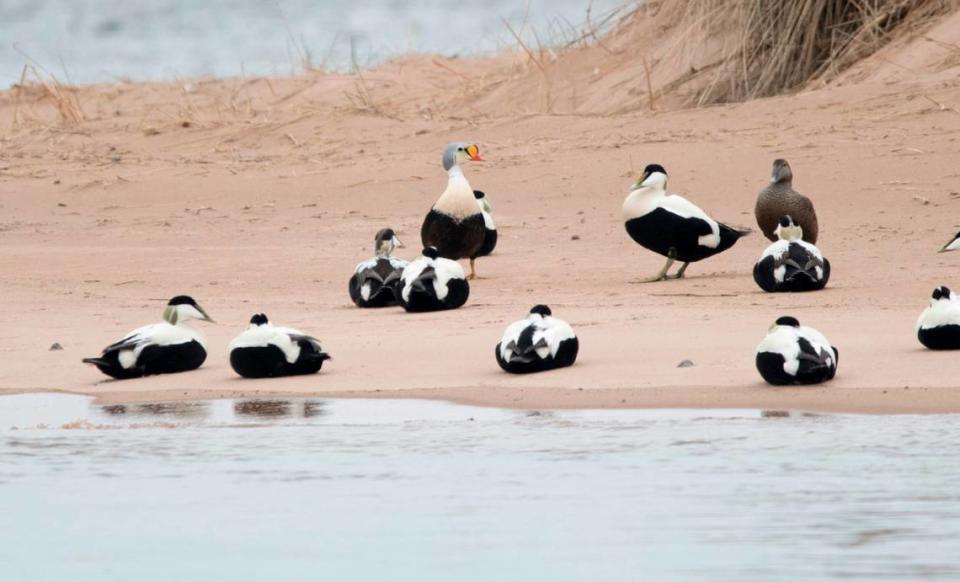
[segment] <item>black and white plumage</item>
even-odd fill
[[[484,192],[475,189],[474,194],[482,213],[485,225],[485,239],[477,256],[487,256],[491,254],[495,248],[498,240],[498,235],[492,213],[492,206],[489,201]]]
[[[475,260],[480,254],[486,235],[484,218],[476,199],[473,190],[462,171],[461,164],[473,161],[482,161],[477,145],[463,143],[452,143],[446,147],[442,158],[443,166],[448,174],[448,183],[445,190],[425,218],[421,228],[421,238],[424,247],[435,247],[441,257],[453,260],[469,258],[471,270],[469,279],[476,277]]]
[[[232,340],[229,346],[231,366],[238,375],[248,378],[262,378],[309,374],[317,373],[321,368],[324,361],[330,359],[329,355],[323,351],[318,340],[295,329],[275,326],[270,323],[266,315],[261,313],[253,316],[247,329]]]
[[[832,379],[835,375],[838,362],[838,352],[821,333],[812,328],[801,326],[796,318],[786,316],[778,318],[756,350],[756,368],[765,381],[773,385],[814,384]]]
[[[945,252],[954,251],[960,249],[960,233],[957,233],[948,243],[941,248],[939,252]]]
[[[428,247],[423,250],[423,255],[409,263],[402,273],[400,287],[400,302],[404,309],[410,312],[434,311],[458,308],[465,304],[469,296],[469,284],[465,276],[463,268],[455,261],[441,257],[435,247]]]
[[[830,263],[813,244],[802,240],[803,234],[802,228],[789,216],[780,217],[775,233],[779,240],[769,246],[762,254],[753,271],[754,281],[766,292],[799,292],[823,289],[827,284],[830,274]]]
[[[928,307],[923,311],[916,324],[918,338],[921,344],[930,349],[937,350],[953,350],[960,349],[960,302],[948,287],[942,286],[934,290]]]
[[[573,365],[576,360],[579,348],[579,341],[569,324],[553,317],[550,308],[545,305],[536,305],[531,309],[527,318],[510,324],[506,329],[495,349],[496,360],[502,369],[508,372],[518,374],[544,371]]]
[[[739,238],[749,233],[749,230],[737,230],[717,222],[696,205],[679,195],[666,193],[667,172],[661,165],[651,164],[646,167],[642,176],[633,186],[623,205],[623,216],[627,232],[633,240],[649,250],[667,257],[667,263],[657,275],[638,282],[651,282],[683,277],[689,263],[699,261],[725,251],[734,245]],[[667,274],[674,261],[684,263],[675,275]]]
[[[391,256],[394,249],[403,245],[390,227],[377,232],[375,236],[375,256],[369,260],[359,263],[350,279],[348,287],[351,299],[358,307],[383,307],[397,304],[398,300],[400,275],[408,262]]]
[[[84,363],[95,365],[103,373],[117,379],[126,379],[158,374],[182,372],[197,369],[204,363],[207,354],[205,340],[202,333],[185,324],[191,319],[214,322],[190,296],[181,295],[173,298],[168,302],[163,314],[163,322],[141,327],[129,333],[120,340],[105,348],[99,357],[82,359]]]

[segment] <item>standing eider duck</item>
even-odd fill
[[[750,232],[733,229],[712,219],[700,208],[681,196],[666,193],[667,172],[661,165],[651,164],[646,167],[642,176],[632,187],[623,204],[623,215],[627,232],[633,240],[649,250],[667,257],[666,265],[656,276],[636,281],[642,283],[682,278],[689,263],[699,261],[729,249],[741,237]],[[667,274],[675,260],[684,263],[675,275]]]
[[[492,206],[489,201],[484,192],[475,189],[474,194],[482,213],[485,225],[485,239],[477,256],[487,256],[491,254],[495,248],[498,240],[498,235],[492,213]]]
[[[428,247],[423,250],[422,256],[410,262],[401,275],[400,290],[400,304],[409,312],[419,312],[445,310],[458,308],[465,304],[469,295],[469,284],[465,276],[463,268],[455,261],[441,257],[435,247]]]
[[[442,159],[443,166],[448,174],[448,183],[445,190],[425,218],[421,228],[421,237],[424,247],[435,247],[441,257],[452,260],[467,258],[470,262],[470,279],[476,278],[475,259],[478,257],[486,236],[486,230],[483,214],[477,202],[472,188],[463,173],[461,165],[471,161],[482,161],[477,145],[462,143],[453,143],[448,145],[444,151]]]
[[[229,343],[230,363],[235,372],[244,378],[262,378],[312,374],[317,373],[321,368],[324,361],[330,359],[329,355],[323,351],[318,340],[295,329],[274,326],[269,321],[266,315],[261,313],[253,316],[247,329]]]
[[[385,228],[375,234],[375,256],[369,260],[359,263],[350,279],[348,287],[351,299],[358,307],[382,307],[398,304],[398,287],[401,274],[408,262],[391,256],[394,249],[404,247],[391,228]]]
[[[792,185],[793,174],[789,163],[783,159],[778,159],[773,162],[770,184],[758,194],[755,210],[755,215],[759,228],[770,241],[777,241],[776,229],[782,216],[790,215],[802,229],[804,241],[815,244],[818,237],[818,222],[813,203],[805,196],[795,191]]]
[[[163,322],[141,327],[129,333],[120,340],[104,349],[100,357],[83,359],[82,361],[96,366],[103,373],[117,379],[126,379],[158,374],[176,373],[198,369],[204,362],[207,355],[204,336],[185,323],[191,320],[214,322],[190,296],[181,295],[170,299],[163,313]]]
[[[821,333],[812,328],[801,326],[796,318],[785,316],[778,319],[770,328],[768,333],[756,350],[756,367],[763,379],[771,385],[815,384],[832,379],[835,375],[838,362],[838,352]]]
[[[949,288],[942,286],[934,290],[929,305],[922,313],[916,324],[918,338],[921,344],[932,350],[953,350],[960,349],[960,302],[953,295]]]
[[[545,305],[536,305],[531,309],[527,318],[510,324],[506,329],[495,349],[496,360],[500,367],[507,372],[518,374],[537,372],[570,366],[576,362],[579,346],[578,339],[569,324],[553,317],[551,309]]]
[[[956,250],[960,248],[960,233],[959,233],[945,245],[941,248],[939,252],[947,252]]]
[[[754,280],[765,292],[799,292],[823,289],[829,280],[830,272],[830,263],[822,255],[817,247],[802,240],[802,229],[789,215],[781,218],[776,231],[779,240],[768,247],[762,254],[753,271]]]

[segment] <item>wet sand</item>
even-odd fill
[[[106,402],[273,394],[439,398],[484,405],[541,408],[594,407],[792,408],[890,413],[960,411],[956,354],[930,352],[919,346],[913,326],[935,285],[955,286],[960,253],[936,253],[960,226],[960,84],[949,51],[931,47],[921,64],[912,44],[833,85],[792,96],[708,108],[608,113],[626,93],[612,94],[606,106],[585,99],[547,113],[503,88],[530,82],[536,73],[494,77],[504,63],[409,57],[357,78],[321,74],[290,79],[232,80],[84,87],[77,92],[86,120],[75,126],[60,125],[50,100],[35,92],[0,92],[0,289],[6,317],[0,331],[0,392],[55,390],[96,395]],[[623,229],[619,208],[628,188],[647,162],[662,163],[670,173],[670,189],[688,196],[721,221],[754,228],[752,207],[776,156],[792,162],[796,188],[814,200],[822,224],[818,245],[834,266],[829,287],[820,293],[766,295],[752,282],[751,267],[768,242],[756,232],[722,255],[691,266],[686,280],[639,285],[628,281],[657,272],[663,259],[634,245]],[[419,222],[445,186],[440,151],[452,139],[477,142],[487,162],[466,168],[473,186],[488,192],[501,235],[495,255],[480,261],[467,306],[454,312],[410,315],[397,308],[363,311],[351,305],[345,285],[356,263],[370,257],[375,230],[391,225],[408,245],[397,254],[409,259],[419,251]],[[117,382],[80,363],[126,332],[159,319],[165,300],[181,292],[193,295],[220,324],[201,325],[210,343],[207,364],[193,373]],[[317,335],[334,358],[318,376],[259,381],[240,380],[228,366],[226,344],[261,310],[275,321]],[[763,385],[753,366],[754,350],[772,321],[785,313],[821,330],[841,350],[838,378],[821,387],[773,389]],[[492,354],[503,328],[536,303],[547,303],[580,334],[582,350],[576,367],[522,378],[501,373]],[[912,69],[881,66],[899,55]]]

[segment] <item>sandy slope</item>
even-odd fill
[[[404,59],[358,79],[319,75],[283,80],[232,80],[82,88],[78,97],[88,120],[75,127],[60,126],[50,103],[37,93],[0,93],[0,286],[5,316],[0,331],[0,390],[50,389],[96,394],[108,399],[192,398],[236,394],[292,393],[435,397],[480,403],[535,407],[602,406],[709,406],[871,411],[960,411],[957,354],[924,351],[912,328],[934,285],[955,285],[960,255],[935,252],[960,226],[960,87],[937,44],[909,78],[863,77],[797,96],[706,109],[618,115],[524,113],[513,99],[478,99],[479,109],[462,102],[472,86],[509,83],[502,60],[442,62],[427,57]],[[835,266],[829,289],[809,295],[767,295],[757,290],[749,271],[767,241],[755,234],[720,256],[690,267],[688,280],[640,286],[627,281],[657,271],[662,259],[632,244],[622,228],[619,204],[644,164],[659,161],[671,171],[671,184],[722,220],[751,227],[754,198],[778,155],[792,161],[798,189],[815,199],[821,222],[821,248]],[[417,252],[420,219],[445,185],[439,159],[442,146],[451,139],[477,141],[488,162],[466,170],[474,186],[486,190],[495,205],[501,240],[495,255],[481,262],[468,306],[452,313],[409,315],[397,309],[359,311],[350,304],[345,286],[355,264],[370,255],[373,232],[390,224],[408,244],[404,257]],[[211,346],[208,363],[194,373],[116,383],[79,362],[130,329],[158,319],[166,297],[190,292],[221,324],[204,328]],[[335,359],[316,377],[243,382],[228,368],[226,346],[255,310],[319,336]],[[772,389],[762,385],[753,365],[753,351],[773,319],[787,312],[818,328],[841,349],[838,379],[823,388]],[[548,303],[581,334],[581,360],[572,369],[527,377],[509,377],[497,368],[492,351],[504,326],[538,302]]]

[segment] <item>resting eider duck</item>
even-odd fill
[[[570,326],[564,321],[554,318],[549,307],[545,305],[536,305],[531,309],[528,318],[509,324],[495,350],[496,360],[501,368],[508,372],[518,374],[537,372],[570,366],[576,361],[579,347],[578,339]]]
[[[104,349],[100,357],[83,359],[82,361],[96,366],[103,373],[117,379],[126,379],[158,374],[177,373],[197,369],[204,363],[207,354],[203,335],[185,323],[191,320],[214,322],[190,296],[181,295],[170,299],[163,313],[163,322],[141,327],[129,333],[120,340]]]
[[[492,214],[492,207],[484,192],[475,189],[474,194],[482,213],[485,225],[485,239],[477,256],[486,256],[490,255],[496,246],[498,238],[496,227]]]
[[[802,228],[793,222],[789,215],[781,218],[776,230],[779,240],[768,247],[763,253],[754,268],[753,274],[755,282],[766,292],[799,292],[823,289],[829,280],[830,272],[830,263],[822,255],[817,247],[802,240]]]
[[[423,250],[422,256],[410,262],[401,274],[400,289],[400,305],[409,312],[419,312],[445,310],[458,308],[465,304],[469,295],[469,284],[465,276],[463,268],[455,261],[441,257],[435,247],[428,247]]]
[[[729,249],[741,237],[750,232],[737,230],[719,223],[710,217],[701,209],[683,197],[666,193],[667,172],[661,165],[651,164],[646,167],[642,176],[632,187],[623,204],[623,214],[626,229],[631,238],[645,248],[667,257],[667,263],[657,275],[636,282],[642,283],[682,278],[689,263],[699,261]],[[684,263],[675,275],[666,274],[675,260]]]
[[[323,351],[318,340],[295,329],[272,326],[266,315],[261,313],[253,316],[247,329],[229,343],[230,363],[235,372],[244,378],[262,378],[312,374],[317,373],[321,368],[324,361],[330,359],[329,355]]]
[[[959,233],[945,245],[941,248],[939,252],[947,252],[956,250],[960,248],[960,233]]]
[[[790,215],[802,229],[804,241],[815,244],[818,237],[818,221],[812,202],[805,196],[795,191],[792,186],[793,173],[789,163],[783,159],[776,159],[773,164],[771,183],[758,194],[755,210],[755,215],[759,228],[770,241],[777,241],[776,229],[782,216]]]
[[[932,350],[953,350],[960,349],[960,302],[953,295],[949,288],[942,286],[934,290],[929,305],[922,313],[916,324],[918,338],[921,344]]]
[[[814,384],[832,379],[835,375],[838,362],[838,352],[821,333],[812,328],[801,326],[796,318],[786,316],[780,318],[771,326],[767,335],[756,350],[756,368],[765,381],[773,385]]]
[[[404,247],[391,228],[386,228],[377,232],[375,236],[375,256],[369,260],[359,263],[349,281],[349,291],[351,299],[358,307],[383,307],[397,304],[398,286],[401,274],[408,262],[391,256],[394,249]]]
[[[482,161],[477,145],[461,143],[452,143],[447,146],[442,157],[443,168],[448,172],[448,183],[445,190],[425,218],[421,228],[421,237],[424,247],[435,247],[441,257],[453,260],[468,258],[470,262],[470,279],[476,278],[475,259],[478,257],[486,236],[484,217],[477,202],[472,188],[462,172],[461,164],[473,161]]]

